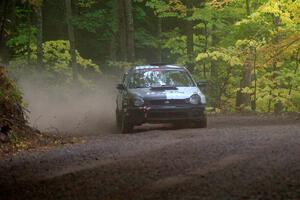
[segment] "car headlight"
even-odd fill
[[[144,105],[144,100],[141,98],[134,98],[133,101],[134,106],[135,106],[139,107]]]
[[[194,105],[202,103],[201,102],[201,97],[197,94],[193,94],[190,98],[189,100],[191,104],[195,104]]]

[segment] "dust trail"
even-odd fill
[[[101,134],[107,134],[116,131],[114,114],[115,110],[115,101],[116,91],[115,86],[118,79],[114,77],[102,77],[101,80],[97,81],[96,87],[92,90],[66,87],[60,87],[54,88],[50,86],[47,87],[43,84],[32,84],[32,82],[24,80],[18,82],[24,94],[24,100],[28,105],[30,124],[42,131],[62,134],[62,133],[66,134],[85,135],[90,134],[94,135]]]

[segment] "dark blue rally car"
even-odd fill
[[[146,65],[132,67],[123,77],[122,83],[117,85],[118,93],[117,97],[116,116],[117,125],[121,130],[122,133],[129,133],[133,131],[134,126],[143,124],[144,123],[163,123],[186,124],[191,124],[195,127],[204,128],[207,126],[207,118],[205,112],[206,99],[204,95],[201,91],[189,72],[186,68],[173,65]]]

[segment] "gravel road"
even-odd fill
[[[175,200],[218,199],[300,199],[300,121],[296,119],[278,117],[246,116],[209,116],[209,129],[175,129],[170,126],[146,126],[138,129],[135,134],[117,134],[113,131],[104,135],[84,137],[86,142],[41,150],[36,150],[0,160],[0,199],[65,199],[134,200],[166,199]]]

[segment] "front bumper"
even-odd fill
[[[200,120],[206,117],[205,112],[205,105],[194,105],[186,104],[188,105],[180,106],[174,106],[158,105],[152,106],[136,107],[132,107],[128,108],[125,110],[125,114],[131,122],[135,124],[150,123],[164,123],[178,121],[195,121]]]

